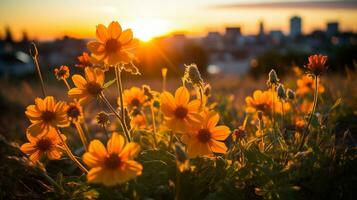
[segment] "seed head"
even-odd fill
[[[67,79],[70,75],[69,69],[68,66],[63,65],[58,68],[55,68],[54,72],[57,79],[58,80],[62,80]]]
[[[186,65],[184,77],[184,80],[190,83],[195,86],[200,87],[204,86],[203,85],[203,80],[199,71],[196,64],[192,64],[190,65]]]
[[[110,123],[109,116],[108,114],[103,111],[99,112],[96,116],[96,119],[98,124],[104,127],[108,125]]]
[[[273,85],[277,85],[279,83],[279,79],[274,69],[273,69],[269,72],[268,77],[267,85],[270,87]]]
[[[151,90],[150,86],[146,85],[143,85],[142,87],[144,91],[145,96],[147,96],[147,98],[150,102],[154,97],[154,95],[152,91]]]

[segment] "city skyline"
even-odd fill
[[[9,26],[13,32],[15,39],[20,39],[23,31],[27,32],[30,38],[42,39],[51,39],[61,37],[65,35],[81,38],[93,37],[92,28],[98,24],[116,20],[122,23],[124,28],[132,28],[135,36],[144,40],[174,32],[182,32],[191,36],[203,36],[212,31],[224,32],[225,27],[241,27],[243,35],[258,33],[260,20],[264,22],[264,28],[267,33],[272,30],[282,30],[285,34],[289,34],[289,17],[296,15],[302,17],[302,33],[309,33],[316,29],[325,30],[328,22],[339,22],[339,30],[344,31],[357,31],[357,24],[354,23],[357,18],[357,3],[352,1],[306,1],[302,3],[294,1],[257,1],[257,3],[251,3],[247,1],[238,1],[226,0],[222,2],[217,0],[202,1],[198,0],[191,4],[185,0],[173,7],[169,2],[154,0],[148,5],[140,5],[139,1],[134,0],[126,3],[120,3],[108,0],[99,2],[94,0],[90,0],[78,10],[73,10],[77,3],[69,3],[74,6],[69,6],[63,2],[45,2],[37,0],[31,2],[19,0],[15,1],[3,1],[0,10],[0,27]],[[5,36],[3,27],[0,31],[0,35]],[[161,12],[154,12],[159,8]],[[63,8],[62,4],[67,6]]]

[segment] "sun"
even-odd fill
[[[134,37],[138,38],[143,41],[146,42],[151,40],[152,38],[163,35],[168,34],[171,28],[170,29],[170,24],[168,21],[160,19],[145,19],[136,21],[130,23],[130,27],[131,27],[134,33]]]

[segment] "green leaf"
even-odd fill
[[[331,111],[339,106],[342,102],[342,98],[340,98],[336,100],[334,104],[331,108],[330,111]]]
[[[109,81],[104,84],[103,88],[106,88],[110,86],[116,82],[116,78],[114,79]]]

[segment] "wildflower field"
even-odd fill
[[[352,199],[356,198],[357,188],[356,134],[357,130],[357,70],[349,70],[344,77],[329,74],[329,57],[318,54],[307,57],[305,65],[290,69],[293,75],[281,76],[273,69],[261,79],[255,80],[233,77],[204,78],[195,64],[187,63],[180,78],[169,78],[170,69],[163,68],[160,80],[150,81],[140,80],[140,67],[134,66],[135,50],[139,44],[130,29],[123,30],[118,22],[112,22],[107,26],[99,24],[93,32],[97,39],[87,43],[88,52],[80,56],[76,66],[53,66],[53,76],[59,81],[54,85],[48,85],[41,74],[41,63],[37,63],[40,51],[33,42],[30,48],[31,55],[37,69],[38,76],[31,82],[13,84],[9,81],[1,81],[0,118],[0,199]]]

